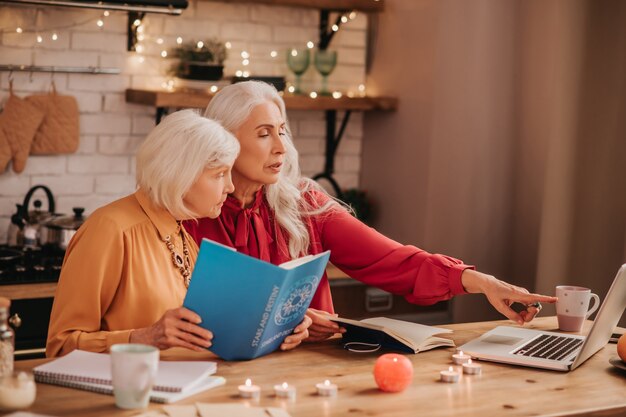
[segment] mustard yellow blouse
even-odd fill
[[[165,237],[169,235],[178,250],[182,255],[182,239],[175,218],[166,210],[155,205],[143,191],[139,191],[96,210],[80,228],[72,240],[67,250],[54,300],[49,327],[46,351],[48,357],[61,356],[75,349],[106,353],[114,343],[128,343],[131,330],[152,325],[168,310],[182,305],[186,292],[183,276],[173,263],[171,253],[164,243]],[[183,228],[192,268],[197,258],[198,247]]]

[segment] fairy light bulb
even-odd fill
[[[295,91],[295,86],[292,85],[288,87],[288,92],[290,93],[294,93]]]
[[[137,36],[137,40],[139,41],[143,41],[145,38],[146,37],[142,34],[138,34]]]
[[[341,22],[343,23],[347,23],[349,19],[348,18],[347,16],[343,15],[341,18]]]
[[[51,37],[52,40],[54,41],[58,40],[58,36],[57,33],[53,33]]]
[[[333,30],[331,31],[337,32],[339,30],[339,26],[337,24],[333,24],[331,28]]]
[[[104,16],[107,17],[111,14],[110,13],[108,10],[105,10],[103,13]]]
[[[139,56],[138,59],[139,63],[144,63],[145,59],[143,56]]]
[[[241,57],[244,59],[246,59],[250,58],[250,54],[246,51],[242,51],[241,53]]]
[[[165,41],[161,38],[158,38],[156,41],[157,44],[162,45],[164,42]]]
[[[135,19],[133,23],[134,26],[137,27],[141,25],[141,20],[139,19]]]
[[[310,49],[314,48],[315,45],[314,44],[312,41],[308,41],[307,43],[307,47]]]
[[[278,54],[277,51],[273,50],[270,52],[270,56],[273,58],[276,58]]]
[[[312,99],[316,99],[318,95],[315,91],[314,91],[310,93],[310,96]]]
[[[242,65],[247,66],[249,65],[250,61],[248,59],[244,59],[243,61],[242,59]]]
[[[353,20],[357,17],[357,13],[354,11],[352,11],[349,15],[349,19],[352,20]]]
[[[138,27],[137,25],[137,33],[143,33],[144,31],[144,27],[143,25],[139,25]]]
[[[243,73],[241,70],[237,70],[235,74],[236,74],[237,77],[242,77]]]
[[[16,32],[20,34],[23,33],[23,29],[21,27],[17,27],[16,30]]]
[[[227,42],[229,41],[225,42],[225,46],[227,49],[231,49],[232,47],[232,46],[231,42]]]
[[[218,91],[218,87],[214,85],[213,84],[210,88],[210,92],[212,93],[216,93]],[[251,381],[248,379],[246,383],[248,386],[249,385],[251,384],[247,384],[248,381]]]
[[[292,49],[291,52],[291,56],[295,57],[298,56],[298,51],[296,49]]]
[[[197,47],[198,49],[202,49],[204,45],[204,42],[202,41],[198,41],[197,43]]]
[[[166,58],[167,56],[168,55],[166,50],[162,50],[160,54],[162,58]]]
[[[332,96],[334,99],[338,99],[342,97],[342,93],[338,91],[334,91],[332,94]]]
[[[37,35],[36,39],[37,41],[37,43],[42,43],[43,41],[43,39],[41,35]]]
[[[183,43],[183,38],[181,37],[177,37],[176,42],[179,46],[180,45]]]
[[[250,75],[249,71],[244,71],[243,70],[242,75],[244,78],[248,78]]]
[[[138,53],[142,53],[144,50],[144,49],[143,45],[139,44],[138,43],[135,47],[135,51]]]
[[[98,27],[103,27],[104,25],[104,21],[102,19],[98,19],[96,23]]]

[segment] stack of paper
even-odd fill
[[[34,368],[35,381],[39,382],[58,385],[112,395],[111,374],[111,364],[110,355],[76,350],[65,356]],[[156,378],[151,394],[150,400],[159,403],[170,403],[226,383],[223,377],[209,377],[216,372],[217,366],[215,362],[199,361],[186,362],[182,361],[168,362],[160,361]]]

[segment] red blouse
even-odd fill
[[[342,208],[336,208],[321,215],[304,218],[310,237],[309,254],[317,254],[327,250],[331,250],[330,261],[348,275],[364,283],[404,297],[413,304],[427,305],[451,298],[455,295],[465,293],[461,280],[462,271],[472,267],[457,259],[439,254],[432,254],[413,246],[403,245],[388,238],[362,223]],[[275,220],[262,191],[258,193],[252,206],[242,209],[239,201],[229,195],[222,208],[222,212],[218,219],[203,218],[198,221],[186,221],[185,227],[198,244],[205,237],[234,248],[240,252],[276,264],[290,260],[286,235]],[[325,273],[309,307],[334,313],[329,283]],[[317,192],[311,192],[310,196],[322,204],[330,197]]]

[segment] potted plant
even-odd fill
[[[215,38],[210,40],[193,41],[182,44],[171,51],[173,57],[178,58],[179,62],[172,68],[175,75],[180,78],[199,80],[220,80],[223,75],[223,63],[227,55],[227,50],[224,43]]]

